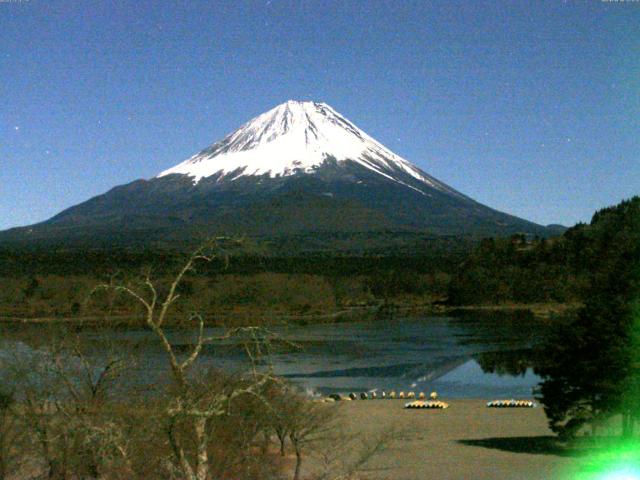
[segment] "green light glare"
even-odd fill
[[[625,469],[620,470],[605,474],[602,478],[604,480],[640,480],[640,475],[637,470],[631,471]]]
[[[586,460],[582,473],[575,477],[575,480],[640,480],[640,442],[636,440],[619,445],[614,446],[604,451],[589,456]]]
[[[631,260],[630,269],[630,301],[628,313],[628,323],[623,322],[627,329],[623,338],[626,344],[621,350],[620,367],[625,369],[624,375],[625,379],[617,406],[614,410],[622,417],[622,425],[619,431],[621,435],[616,441],[612,437],[596,438],[597,443],[592,446],[593,450],[580,460],[580,473],[569,480],[640,480],[640,440],[638,436],[640,425],[640,295],[640,269],[638,236],[640,221],[637,209],[633,218],[633,227],[630,231],[634,233],[628,245]]]

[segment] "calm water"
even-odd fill
[[[394,390],[437,391],[445,398],[478,398],[502,396],[513,397],[530,397],[532,389],[540,380],[529,368],[517,376],[483,372],[479,362],[489,352],[521,352],[532,346],[541,336],[536,328],[521,328],[522,324],[505,323],[497,319],[457,319],[440,317],[377,323],[361,323],[308,327],[288,331],[287,336],[303,345],[303,350],[293,354],[277,355],[274,359],[276,372],[303,386],[309,391],[323,393],[371,390]]]
[[[275,328],[276,334],[298,346],[294,349],[290,348],[270,356],[275,372],[287,378],[311,394],[375,390],[412,390],[429,392],[435,390],[443,397],[464,398],[529,397],[540,379],[521,361],[530,347],[541,339],[543,328],[530,319],[485,316],[461,318],[431,317],[370,322]],[[113,345],[125,351],[135,350],[137,361],[136,374],[140,381],[153,383],[158,380],[166,369],[166,360],[154,338],[145,330],[129,329],[108,333]],[[247,366],[246,357],[238,346],[229,341],[208,347],[201,356],[201,364],[229,372],[241,370]],[[3,350],[39,348],[23,338],[25,328],[33,330],[40,327],[15,326],[12,333],[4,335]],[[490,364],[495,368],[498,357],[498,371],[514,371],[508,363],[512,352],[520,361],[517,375],[489,373],[482,369]],[[173,341],[188,350],[192,339],[175,331]],[[500,362],[506,362],[506,368],[501,368]],[[100,355],[100,347],[93,354]]]

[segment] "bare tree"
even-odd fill
[[[337,403],[317,403],[296,392],[291,388],[284,387],[277,390],[271,398],[272,405],[271,424],[279,443],[280,454],[284,456],[286,447],[285,443],[288,438],[295,457],[293,480],[300,480],[304,458],[314,457],[313,478],[317,480],[345,480],[355,478],[364,470],[369,470],[371,460],[382,452],[395,440],[400,437],[400,433],[393,430],[381,432],[364,437],[356,432],[350,434],[344,431],[341,405]]]
[[[206,336],[204,318],[198,313],[192,313],[188,321],[196,330],[196,337],[190,351],[185,354],[177,351],[166,330],[167,320],[174,305],[180,296],[177,292],[186,275],[192,272],[198,262],[210,262],[219,256],[215,243],[211,242],[193,252],[171,283],[166,294],[162,296],[148,274],[139,288],[129,285],[101,285],[101,289],[109,289],[130,296],[143,307],[145,325],[154,335],[160,343],[168,361],[174,386],[172,399],[165,413],[168,439],[175,460],[174,468],[183,477],[189,480],[208,480],[211,469],[208,448],[210,440],[210,424],[214,418],[229,415],[233,403],[243,397],[253,397],[264,399],[261,392],[266,383],[276,381],[270,370],[264,372],[257,369],[255,360],[265,354],[268,347],[268,336],[259,327],[245,327],[232,329],[222,335]],[[231,389],[215,390],[204,388],[195,380],[191,370],[206,344],[234,337],[242,337],[249,340],[245,343],[252,367],[246,376]],[[186,425],[191,437],[185,441],[180,432]],[[187,444],[193,445],[192,455],[187,452]]]
[[[113,411],[113,406],[119,394],[118,384],[122,376],[130,370],[133,362],[123,351],[122,347],[116,347],[111,338],[112,330],[108,329],[91,329],[91,342],[77,331],[68,331],[60,337],[60,341],[51,345],[52,369],[57,379],[64,388],[63,396],[55,405],[65,425],[73,430],[76,449],[73,458],[78,464],[75,470],[86,470],[89,475],[97,478],[105,468],[109,468],[115,463],[125,466],[124,470],[131,474],[126,427]],[[100,354],[91,354],[96,347]]]
[[[348,435],[336,428],[329,442],[315,448],[314,454],[320,458],[321,467],[314,480],[349,480],[361,478],[361,473],[380,470],[371,466],[371,462],[391,445],[396,440],[403,437],[402,433],[395,430],[383,431],[371,436],[363,436],[357,433]]]
[[[100,349],[101,355],[90,355],[87,351],[96,348],[95,344],[88,345],[77,331],[64,329],[56,330],[49,328],[40,333],[40,340],[47,348],[22,347],[15,350],[9,358],[4,358],[3,369],[7,382],[16,392],[15,406],[11,409],[17,424],[12,425],[14,434],[24,432],[23,444],[20,448],[22,458],[33,466],[37,459],[42,459],[42,474],[50,479],[66,478],[71,474],[96,478],[100,476],[108,463],[127,465],[126,437],[122,423],[111,410],[114,386],[122,372],[126,370],[125,361],[118,357],[106,354],[107,350]]]
[[[52,361],[48,352],[36,350],[20,350],[12,352],[11,358],[4,358],[4,374],[6,381],[14,387],[19,396],[19,404],[15,406],[16,421],[20,424],[18,428],[26,433],[22,447],[24,460],[29,460],[33,463],[43,463],[41,469],[44,476],[50,479],[61,479],[66,477],[70,440],[67,431],[58,430],[62,424],[55,399],[60,397],[61,389],[54,377],[51,367]]]
[[[13,452],[15,439],[15,415],[14,411],[15,399],[12,391],[0,390],[0,480],[4,480],[10,471],[14,458]]]
[[[330,434],[336,429],[336,406],[312,402],[296,393],[284,390],[277,405],[278,410],[274,414],[274,429],[280,442],[280,452],[284,454],[284,436],[288,437],[295,455],[294,480],[300,480],[303,459],[305,454],[315,446],[327,440]]]
[[[279,382],[268,384],[265,389],[265,394],[268,399],[270,408],[267,413],[267,422],[269,430],[268,435],[270,439],[274,433],[278,443],[279,455],[284,458],[286,454],[286,446],[291,426],[290,413],[294,408],[300,398],[298,393],[287,383]]]

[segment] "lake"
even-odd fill
[[[527,351],[540,337],[539,328],[506,322],[499,318],[454,318],[431,317],[419,319],[403,319],[383,322],[309,326],[289,329],[282,334],[292,341],[300,344],[302,348],[299,352],[273,356],[275,372],[301,385],[309,392],[322,393],[379,390],[409,390],[430,392],[434,390],[448,398],[531,397],[532,389],[541,380],[528,368],[518,376],[484,372],[479,362],[484,354],[498,352],[504,354]]]
[[[442,398],[532,398],[532,390],[540,380],[522,361],[528,351],[544,334],[544,327],[531,318],[500,315],[469,315],[462,317],[427,317],[347,323],[298,326],[281,326],[271,329],[282,339],[296,345],[270,355],[270,362],[276,374],[283,376],[310,394],[346,393],[376,390],[437,391]],[[137,359],[136,376],[141,381],[152,383],[159,380],[166,370],[166,359],[156,340],[145,329],[130,329],[109,331],[110,342],[125,351],[134,345]],[[201,355],[200,364],[230,372],[246,369],[247,359],[241,348],[231,340],[208,346]],[[47,348],[42,343],[38,348],[24,338],[33,338],[40,326],[16,324],[4,332],[3,351],[14,349]],[[174,330],[171,340],[187,352],[193,340],[189,335]],[[509,363],[512,355],[519,359],[515,370]],[[89,332],[87,337],[97,342],[97,335]],[[220,329],[208,329],[209,334],[222,333]],[[100,347],[91,353],[100,356]]]

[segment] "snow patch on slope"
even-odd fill
[[[409,185],[396,177],[397,171],[402,171],[430,187],[458,195],[456,191],[423,172],[411,163],[396,155],[357,127],[325,103],[288,101],[256,117],[220,141],[183,162],[160,173],[159,177],[174,174],[184,174],[193,178],[194,183],[214,175],[219,175],[218,181],[233,180],[243,176],[267,175],[271,177],[287,176],[297,173],[312,173],[329,159],[335,159],[338,163],[348,160],[355,162],[370,170],[391,180],[423,193],[419,188]]]

